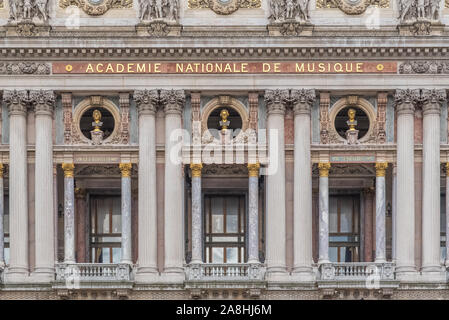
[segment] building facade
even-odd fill
[[[0,137],[0,299],[449,299],[449,219],[449,123],[447,97],[449,86],[448,34],[449,0],[384,0],[2,0],[0,11]]]

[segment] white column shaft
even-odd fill
[[[407,273],[416,271],[414,257],[415,225],[414,185],[414,116],[413,112],[398,111],[397,128],[397,217],[396,221],[397,225],[397,242],[396,246],[397,270],[400,273]]]
[[[28,198],[27,175],[26,118],[24,114],[10,113],[10,157],[9,171],[10,231],[10,260],[8,273],[14,278],[14,274],[23,275],[27,275],[29,270],[28,255]]]
[[[184,273],[183,266],[184,257],[183,224],[183,182],[182,167],[180,159],[178,159],[175,151],[179,145],[179,141],[173,141],[172,134],[176,134],[181,127],[181,114],[177,112],[166,113],[165,126],[165,175],[164,194],[165,239],[165,264],[164,273],[175,273],[179,274]]]
[[[422,272],[438,272],[441,270],[440,263],[440,116],[439,111],[424,112],[423,125],[423,177],[422,190],[423,194],[422,213]]]
[[[138,268],[137,273],[145,278],[145,274],[150,274],[154,275],[157,271],[157,209],[156,186],[156,144],[155,117],[154,113],[139,113],[139,155],[138,178],[138,246]]]
[[[53,155],[52,122],[52,113],[39,111],[36,114],[36,138],[35,187],[35,213],[36,263],[35,274],[43,273],[53,277],[55,256],[54,255],[54,204],[53,193],[54,189],[53,176]]]
[[[311,272],[313,259],[312,254],[312,187],[311,164],[310,139],[310,113],[300,113],[295,116],[295,121],[294,126],[295,130],[294,147],[294,272]]]
[[[266,254],[267,272],[273,274],[282,274],[286,273],[286,224],[285,216],[286,212],[285,205],[285,157],[284,134],[284,113],[274,113],[268,114],[267,129],[268,129],[270,166],[274,170],[267,175],[266,202],[267,211],[266,220]],[[277,137],[276,141],[271,137]]]
[[[4,249],[4,198],[4,190],[3,171],[3,167],[2,169],[2,173],[0,177],[0,267],[4,266],[5,264]]]
[[[75,254],[75,227],[74,204],[74,180],[73,176],[65,176],[64,179],[64,240],[64,250],[65,254],[64,263],[76,263]]]
[[[248,263],[259,263],[259,244],[258,221],[258,201],[259,203],[258,188],[259,188],[258,183],[259,180],[257,176],[249,176],[249,201],[248,224]]]

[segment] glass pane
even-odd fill
[[[99,262],[104,263],[110,263],[110,248],[103,248],[101,249],[102,255],[101,254],[102,258],[102,261]]]
[[[110,231],[109,227],[110,223],[109,218],[110,218],[109,213],[109,207],[105,201],[98,201],[97,204],[97,213],[98,217],[97,218],[98,220],[97,233],[103,234],[105,233],[109,233]]]
[[[121,199],[118,197],[114,197],[112,203],[112,233],[121,233]]]
[[[9,214],[5,214],[4,217],[3,223],[4,233],[10,234],[9,233]]]
[[[329,200],[329,232],[334,233],[338,232],[338,225],[337,221],[338,217],[337,212],[338,208],[337,207],[337,197],[330,197]]]
[[[115,263],[119,263],[121,259],[121,248],[112,248],[113,260],[112,262]]]
[[[121,241],[121,237],[102,237],[98,238],[97,242],[104,243],[111,242],[120,243]]]
[[[223,198],[219,198],[215,197],[211,199],[212,220],[212,233],[222,233],[224,232],[223,223],[224,216],[223,215]]]
[[[446,259],[446,248],[444,247],[440,247],[440,255],[441,263],[445,264],[444,263]]]
[[[340,247],[340,258],[341,262],[352,262],[352,253],[349,247]]]
[[[9,265],[10,255],[10,249],[8,248],[4,248],[4,252],[5,264],[8,265]]]
[[[329,258],[331,262],[338,262],[338,247],[329,247]]]
[[[342,197],[340,203],[341,212],[340,219],[340,232],[352,232],[352,226],[353,204],[353,198],[346,197]]]
[[[238,263],[238,248],[226,248],[226,253],[227,263]]]
[[[213,247],[212,250],[212,263],[223,263],[224,261],[223,252],[224,248],[219,248]]]
[[[232,198],[227,198],[226,205],[226,232],[229,233],[237,233],[238,231],[238,219],[239,203],[239,199],[235,197],[230,197]]]
[[[238,237],[212,237],[212,241],[215,242],[238,242]]]

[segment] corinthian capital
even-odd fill
[[[14,90],[5,90],[3,93],[3,99],[5,103],[6,103],[9,110],[9,113],[13,115],[22,115],[26,114],[27,108],[28,102],[29,104],[28,94],[26,90],[18,90],[20,91]]]
[[[291,90],[291,96],[290,98],[293,105],[293,110],[295,115],[302,114],[310,114],[311,108],[316,98],[315,90],[311,89],[301,89],[299,90]]]
[[[144,114],[155,114],[156,111],[156,107],[159,101],[159,97],[158,92],[157,90],[148,90],[144,89],[146,90],[138,90],[134,91],[134,93],[133,97],[136,103],[139,114],[139,115]]]
[[[52,114],[55,107],[55,95],[53,91],[49,90],[33,90],[29,92],[29,99],[30,103],[34,106],[36,114],[36,115],[43,114]]]
[[[184,90],[175,90],[171,89],[173,90],[161,90],[160,96],[160,100],[163,106],[164,106],[164,110],[166,114],[181,114],[185,101],[185,94]]]
[[[286,105],[289,99],[289,91],[287,90],[275,89],[277,90],[266,90],[265,95],[265,101],[267,105],[268,114],[273,114],[277,113],[284,114],[285,112]]]
[[[398,89],[395,93],[395,102],[398,113],[413,113],[415,108],[415,105],[419,102],[420,96],[420,90],[418,89]]]
[[[441,104],[447,99],[446,92],[445,90],[431,89],[423,89],[421,93],[421,101],[423,104],[423,114],[440,114],[441,110]]]

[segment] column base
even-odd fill
[[[302,266],[300,267],[295,267],[291,275],[291,280],[295,282],[313,282],[316,280],[316,276],[314,272],[312,267],[308,267]]]
[[[446,280],[446,272],[443,268],[442,266],[436,265],[434,266],[428,266],[422,267],[421,272],[421,276],[422,280],[432,282],[445,282]]]
[[[5,283],[24,283],[29,282],[29,273],[27,269],[26,268],[16,267],[11,268],[11,267],[5,271],[4,275],[4,279]]]
[[[160,280],[160,276],[158,271],[156,267],[138,267],[135,276],[135,281],[138,283],[152,283],[159,282]]]
[[[183,283],[186,279],[185,271],[184,268],[175,267],[171,267],[169,268],[165,268],[162,274],[161,275],[161,279],[163,282],[176,283]]]
[[[47,283],[51,282],[55,280],[55,269],[53,268],[46,267],[42,267],[40,268],[36,268],[34,272],[31,275],[33,281],[41,283]]]
[[[396,272],[396,278],[401,281],[405,281],[405,282],[409,281],[414,282],[412,281],[417,281],[419,277],[419,274],[416,269],[415,266],[397,266],[396,269],[395,274]]]
[[[290,277],[285,266],[268,266],[266,272],[266,279],[267,281],[276,282],[285,282],[290,281]]]

